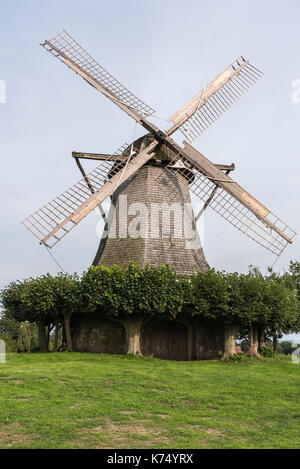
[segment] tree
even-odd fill
[[[147,321],[156,315],[166,318],[175,318],[182,308],[184,301],[184,283],[174,270],[164,265],[157,267],[151,267],[147,266],[143,269],[131,262],[125,270],[116,265],[111,269],[104,267],[92,267],[82,275],[83,302],[88,311],[101,313],[112,319],[120,321],[124,325],[128,346],[127,353],[141,354],[140,343],[141,329]]]
[[[32,334],[30,324],[28,321],[24,321],[26,322],[21,323],[19,334],[17,342],[17,352],[25,352],[29,353],[31,350],[31,344]]]
[[[293,281],[289,278],[285,274],[281,277],[276,274],[272,274],[267,280],[265,296],[264,300],[268,308],[267,322],[268,335],[273,337],[274,350],[277,351],[278,345],[278,338],[282,337],[283,334],[287,334],[291,332],[299,332],[300,328],[300,318],[299,297],[297,291],[294,287]]]
[[[224,348],[223,359],[227,358],[231,355],[235,353],[236,336],[237,332],[236,321],[233,320],[235,313],[231,300],[233,290],[237,294],[236,285],[237,276],[227,274],[223,272],[219,272],[213,269],[209,269],[204,272],[197,272],[191,279],[191,283],[189,292],[193,311],[193,315],[200,318],[217,319],[223,322],[224,326]]]
[[[48,274],[26,281],[24,289],[21,296],[21,304],[24,308],[26,319],[31,322],[36,322],[38,326],[38,336],[40,351],[43,352],[48,352],[49,337],[52,325],[55,320],[56,310],[56,301],[53,278],[50,274]]]
[[[230,308],[233,312],[233,316],[244,330],[244,336],[249,344],[247,355],[259,357],[258,349],[259,341],[261,345],[264,340],[264,332],[267,309],[264,299],[264,291],[266,283],[265,279],[257,268],[250,266],[248,274],[233,274],[231,277],[231,304]],[[234,290],[232,287],[233,283],[235,285]]]
[[[10,337],[15,340],[17,340],[19,335],[20,327],[21,323],[13,318],[8,316],[9,315],[5,314],[0,318],[0,334],[2,335],[6,335]]]
[[[58,326],[61,317],[63,317],[64,323],[64,329],[65,333],[67,350],[72,351],[71,321],[73,313],[82,311],[82,286],[79,277],[75,272],[73,275],[60,273],[52,279],[53,288],[55,299],[55,332],[56,336],[55,343],[55,352],[57,348]]]
[[[250,267],[249,274],[227,273],[209,269],[205,272],[197,272],[191,277],[179,275],[171,268],[163,264],[158,267],[145,266],[143,269],[131,262],[126,269],[116,266],[111,269],[104,267],[92,267],[82,274],[81,278],[76,274],[45,275],[20,282],[12,282],[2,290],[0,298],[4,312],[0,322],[0,333],[8,333],[16,339],[19,335],[20,324],[28,321],[33,326],[37,323],[40,350],[44,352],[48,351],[50,334],[55,326],[54,350],[58,350],[58,338],[62,327],[62,343],[68,350],[72,350],[71,318],[77,312],[92,312],[122,323],[126,332],[129,353],[137,354],[141,352],[140,347],[141,329],[153,316],[170,320],[179,318],[184,306],[186,312],[194,317],[219,321],[223,323],[225,332],[224,357],[234,354],[237,332],[240,331],[240,338],[249,341],[249,354],[258,356],[258,345],[263,346],[267,337],[272,335],[276,347],[277,338],[284,333],[300,331],[299,293],[300,283],[300,263],[291,262],[289,270],[281,276],[272,272],[267,276],[263,276],[257,268]]]
[[[16,321],[20,323],[26,320],[30,314],[30,311],[27,311],[25,306],[22,301],[22,296],[30,280],[26,280],[22,281],[18,281],[9,283],[1,292],[0,299],[4,312],[3,316],[4,318]]]
[[[230,313],[229,308],[229,295],[230,295],[227,275],[223,272],[219,272],[214,269],[209,269],[204,272],[197,272],[191,279],[190,299],[194,309],[193,315],[213,319],[227,319]]]
[[[285,355],[291,355],[295,349],[296,350],[298,347],[298,345],[294,345],[292,342],[288,341],[283,341],[281,342],[280,343],[280,352],[281,352]]]

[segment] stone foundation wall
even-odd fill
[[[189,317],[180,320],[172,321],[153,319],[146,323],[141,330],[141,351],[144,356],[152,356],[163,359],[177,360],[221,359],[225,352],[226,344],[226,327],[218,321],[206,320],[199,320]],[[127,352],[127,341],[124,326],[119,321],[111,321],[96,314],[75,314],[72,319],[73,350],[80,352],[123,354]]]
[[[89,314],[83,313],[79,314],[73,315],[72,320],[72,328],[73,350],[79,352],[84,352],[116,354],[125,354],[127,350],[126,343],[126,337],[124,328],[121,323],[108,320],[96,314]]]
[[[194,320],[192,323],[193,333],[193,356],[195,360],[208,359],[212,359],[221,358],[224,352],[225,329],[224,325],[216,321],[211,321],[207,320],[201,321]]]

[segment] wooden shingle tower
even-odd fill
[[[151,266],[158,266],[163,263],[174,267],[178,273],[190,275],[194,273],[196,268],[202,271],[207,268],[207,264],[198,233],[191,203],[189,188],[189,180],[183,175],[167,168],[174,157],[174,152],[162,144],[149,161],[125,182],[120,184],[112,196],[111,212],[108,217],[111,225],[110,230],[106,230],[101,242],[93,264],[111,267],[116,264],[125,268],[131,260],[142,267],[147,264]],[[148,135],[134,142],[133,146],[138,151],[150,144],[152,137]]]

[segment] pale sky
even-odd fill
[[[300,42],[300,3],[296,0],[279,1],[235,0],[222,1],[212,0],[113,0],[108,1],[30,0],[0,0],[0,79],[6,83],[6,103],[0,103],[1,207],[1,262],[0,287],[11,281],[48,272],[55,274],[58,269],[46,250],[19,222],[81,178],[71,155],[72,150],[112,153],[125,142],[130,143],[134,134],[135,123],[103,96],[94,90],[38,45],[64,28],[100,63],[133,92],[157,111],[156,125],[166,127],[165,120],[241,54],[266,74],[261,80],[195,142],[195,147],[215,163],[236,163],[236,171],[231,175],[242,186],[299,233],[300,105],[292,101],[292,82],[300,78],[299,46]],[[273,255],[242,234],[210,209],[206,211],[204,249],[210,265],[221,270],[246,272],[249,264],[257,265],[263,272],[276,260]],[[97,249],[99,240],[96,234],[97,215],[91,214],[51,251],[66,271],[80,273],[90,265]],[[287,248],[276,264],[276,270],[287,268],[290,259],[300,259],[299,235],[293,245]],[[145,131],[138,128],[135,137],[142,135]]]

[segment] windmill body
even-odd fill
[[[189,180],[183,175],[166,169],[174,157],[174,153],[162,144],[152,158],[130,178],[125,182],[120,184],[113,194],[111,212],[108,218],[110,226],[101,241],[93,264],[111,267],[116,264],[126,268],[131,260],[142,267],[146,265],[158,266],[164,263],[173,267],[180,274],[192,275],[196,269],[203,271],[207,268],[207,263],[201,244],[191,203],[189,187]],[[149,144],[152,138],[148,135],[133,143],[134,148],[138,149]]]
[[[45,41],[42,46],[95,89],[103,94],[137,123],[147,131],[147,135],[129,145],[125,144],[116,152],[111,155],[73,152],[73,156],[82,174],[82,179],[25,219],[22,223],[46,246],[51,248],[63,238],[94,209],[98,207],[106,222],[105,234],[102,238],[93,264],[110,266],[117,264],[125,267],[131,259],[142,266],[148,264],[155,266],[164,263],[173,266],[178,273],[191,275],[195,269],[204,270],[208,267],[196,227],[196,220],[191,206],[190,191],[202,201],[203,207],[197,215],[197,219],[209,206],[241,232],[277,256],[292,242],[295,232],[284,222],[230,177],[229,173],[234,169],[234,165],[227,166],[213,163],[190,144],[219,118],[262,77],[262,73],[241,56],[168,119],[172,124],[166,131],[162,131],[151,122],[150,118],[154,110],[133,94],[92,58],[67,32],[63,31],[49,41]],[[73,344],[75,350],[115,353],[142,351],[145,355],[155,355],[162,358],[186,359],[213,358],[234,352],[236,331],[215,323],[199,322],[183,317],[181,321],[142,324],[138,319],[116,324],[99,317],[77,314],[73,321]],[[87,175],[81,163],[81,159],[95,159],[99,164]],[[101,204],[108,196],[112,200],[111,210],[107,220]],[[176,143],[171,137],[178,130],[186,137],[182,144]]]

